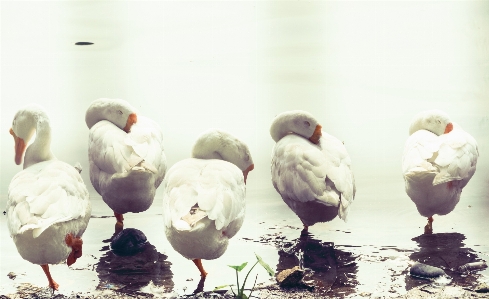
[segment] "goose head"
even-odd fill
[[[102,98],[96,100],[92,102],[86,112],[85,119],[87,125],[89,129],[98,122],[102,120],[107,120],[111,122],[118,127],[126,132],[130,132],[131,126],[137,122],[137,112],[135,108],[126,101],[121,99],[112,99]]]
[[[306,138],[315,144],[319,144],[319,140],[322,135],[321,131],[322,127],[314,117],[313,115],[308,112],[299,110],[292,110],[294,111],[289,111],[278,114],[273,121],[270,130],[271,137],[277,142],[287,134],[294,133],[302,136]]]
[[[453,124],[450,119],[450,118],[445,112],[438,110],[427,110],[419,113],[415,116],[411,124],[409,131],[410,135],[419,130],[427,130],[439,136],[451,132],[453,129]]]
[[[245,184],[247,179],[248,173],[254,169],[253,161],[248,147],[245,143],[229,133],[225,131],[217,129],[210,129],[201,134],[195,143],[192,150],[192,157],[200,159],[220,159],[235,164],[243,173]]]
[[[21,164],[27,145],[33,136],[40,123],[47,123],[48,119],[47,114],[41,106],[35,104],[31,104],[21,109],[15,114],[9,133],[13,136],[15,144],[14,148],[15,150],[15,162],[18,166]]]

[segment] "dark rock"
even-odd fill
[[[132,228],[128,228],[123,230],[115,236],[113,238],[110,244],[111,249],[115,254],[120,255],[132,255],[142,250],[147,243],[147,239],[143,232],[139,230]]]
[[[475,292],[480,293],[489,293],[489,285],[488,285],[485,283],[481,283],[481,284],[477,286],[474,290]]]
[[[276,278],[277,281],[281,287],[293,287],[302,286],[302,280],[304,276],[304,270],[300,269],[298,265],[293,268],[284,270],[279,273]]]
[[[447,274],[440,268],[431,266],[421,263],[416,263],[411,267],[410,271],[410,275],[417,277],[424,278],[429,278],[427,279],[436,278]]]

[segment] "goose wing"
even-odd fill
[[[438,136],[426,130],[420,130],[412,134],[406,142],[403,157],[403,172],[406,177],[429,173],[434,173],[433,185],[436,185],[457,180],[463,182],[459,187],[463,188],[471,178],[475,171],[477,160],[479,155],[476,141],[473,137],[455,125],[453,130],[449,133]]]
[[[190,230],[190,225],[181,219],[189,214],[196,205],[202,213],[200,218],[207,217],[214,221],[217,230],[226,229],[234,220],[244,217],[245,207],[245,186],[242,172],[234,165],[228,162],[216,159],[204,160],[192,158],[177,162],[168,172],[163,182],[164,186],[164,216],[166,228],[172,226],[180,230]],[[237,229],[227,233],[228,237],[232,237],[237,231]]]
[[[75,219],[80,219],[91,213],[91,206],[89,200],[89,195],[81,177],[76,169],[72,166],[60,161],[52,160],[35,164],[18,173],[12,180],[9,186],[7,208],[9,228],[11,236],[21,234],[31,230],[34,238],[38,237],[44,230],[54,224],[66,222]],[[79,228],[74,228],[76,232]]]
[[[159,186],[166,172],[166,157],[165,157],[162,144],[163,140],[163,135],[158,125],[148,118],[140,117],[137,123],[132,126],[128,134],[110,122],[105,120],[100,121],[93,126],[90,130],[89,139],[89,156],[92,182],[98,192],[99,180],[108,179],[113,173],[124,173],[136,166],[140,166],[145,168],[154,173],[157,177],[155,181],[155,187]]]
[[[336,138],[323,132],[319,145],[314,145],[307,140],[295,134],[290,134],[284,137],[275,145],[272,156],[272,181],[278,192],[292,200],[304,202],[311,201],[318,201],[329,206],[340,206],[339,215],[341,219],[346,219],[349,206],[353,200],[355,192],[355,187],[350,158],[343,144]]]

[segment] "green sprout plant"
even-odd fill
[[[232,285],[225,285],[217,287],[213,290],[217,290],[229,286],[233,294],[235,299],[246,299],[250,298],[254,289],[257,280],[258,274],[256,276],[254,284],[250,291],[249,295],[244,294],[246,282],[250,273],[257,264],[260,264],[268,273],[272,278],[275,274],[269,265],[263,261],[261,257],[255,253],[255,255],[257,260],[251,268],[246,275],[242,285],[240,288],[239,277],[238,272],[240,272],[247,266],[248,262],[246,262],[238,266],[234,266],[228,265],[230,267],[234,269],[236,273],[236,281],[237,293],[233,290]]]

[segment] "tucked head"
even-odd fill
[[[292,110],[294,111],[289,111],[278,114],[273,121],[270,129],[270,133],[272,137],[276,142],[286,135],[290,133],[294,133],[302,136],[308,139],[313,143],[317,144],[322,134],[321,131],[321,126],[318,122],[313,115],[308,112],[300,110]]]
[[[254,167],[253,161],[248,147],[245,143],[226,131],[215,129],[210,129],[201,134],[201,136],[196,141],[192,150],[192,157],[202,159],[219,159],[227,161],[234,164],[243,171],[245,182],[248,174]]]
[[[117,99],[112,99],[103,98],[95,100],[91,103],[86,112],[85,120],[89,129],[98,122],[102,120],[107,120],[111,122],[123,130],[129,132],[132,125],[137,122],[137,113],[136,109],[125,100]]]
[[[419,130],[427,130],[439,136],[440,135],[448,133],[453,130],[453,125],[451,121],[449,116],[444,112],[439,110],[427,110],[419,113],[414,117],[409,130],[410,135]]]

